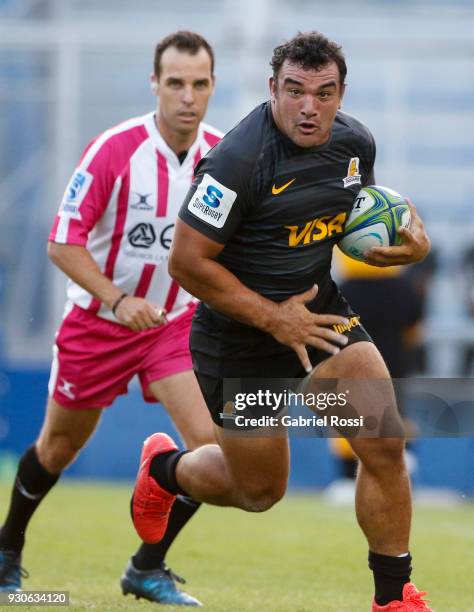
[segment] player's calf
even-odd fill
[[[36,444],[37,455],[42,466],[49,472],[53,474],[59,474],[74,460],[79,452],[93,433],[100,419],[101,413],[101,408],[89,408],[85,405],[78,408],[67,408],[61,405],[51,397],[48,397],[46,417]]]
[[[390,478],[394,470],[399,469],[405,470],[404,452],[405,446],[405,438],[358,438],[349,440],[352,448],[367,471],[374,476],[384,478]]]
[[[286,491],[287,481],[287,469],[279,470],[275,466],[274,473],[265,470],[260,472],[261,465],[257,459],[251,471],[244,464],[244,453],[240,454],[241,461],[231,462],[234,457],[230,458],[225,456],[222,449],[217,445],[207,445],[182,456],[176,466],[176,478],[179,485],[187,494],[196,499],[212,504],[237,507],[249,512],[262,512],[268,509],[280,500]],[[160,484],[169,489],[170,483],[162,479]]]
[[[53,474],[59,474],[71,463],[75,460],[81,448],[76,446],[68,435],[62,434],[56,435],[52,434],[47,436],[40,435],[36,443],[36,447],[39,461],[47,471]]]

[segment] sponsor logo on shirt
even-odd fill
[[[127,233],[128,243],[124,245],[123,254],[128,257],[152,263],[158,263],[166,262],[168,258],[168,252],[171,246],[175,224],[168,224],[161,229],[146,223],[140,223]]]
[[[188,209],[192,214],[210,225],[219,228],[223,226],[237,197],[237,193],[226,187],[207,173],[206,173],[188,204]]]
[[[170,224],[166,226],[165,226],[161,232],[160,235],[160,243],[163,248],[167,250],[171,249],[170,248],[174,231],[175,224]]]
[[[345,188],[355,184],[361,184],[361,175],[359,172],[359,157],[354,157],[350,159],[348,167],[348,172],[346,177],[342,179],[344,184]]]
[[[86,195],[92,183],[93,177],[90,173],[84,170],[78,170],[73,175],[65,191],[58,215],[80,218],[79,207]]]
[[[302,226],[285,226],[285,229],[289,230],[288,243],[288,247],[297,247],[301,245],[307,245],[313,242],[322,240],[342,233],[344,228],[344,224],[347,216],[346,211],[332,216],[324,216],[308,221]]]
[[[293,183],[296,179],[297,178],[293,178],[282,186],[278,187],[277,188],[275,184],[273,184],[272,189],[272,193],[273,195],[277,195],[281,193],[282,192]]]
[[[133,229],[129,231],[128,235],[128,239],[131,245],[137,248],[144,248],[148,249],[155,243],[156,239],[156,235],[152,223],[138,223]]]
[[[131,204],[129,207],[136,210],[147,211],[153,210],[153,206],[150,205],[147,200],[152,195],[151,193],[147,194],[141,194],[137,192],[132,193],[135,197],[136,201]]]
[[[348,324],[337,324],[333,325],[333,327],[334,331],[340,334],[341,334],[345,332],[350,332],[355,326],[359,326],[360,324],[360,316],[354,316],[349,319],[349,320]]]

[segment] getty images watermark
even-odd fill
[[[304,379],[224,379],[222,408],[220,415],[224,429],[247,435],[281,435],[286,432],[294,436],[330,437],[342,435],[346,437],[404,437],[408,434],[414,437],[474,437],[474,379],[315,379],[308,377]]]
[[[236,427],[329,427],[361,427],[364,423],[364,416],[352,417],[345,417],[339,414],[303,415],[279,414],[283,410],[292,405],[296,405],[300,402],[307,407],[323,412],[330,408],[347,407],[349,391],[336,393],[328,392],[310,393],[300,393],[291,391],[275,392],[268,389],[264,390],[260,389],[254,393],[237,393],[231,405],[226,404],[231,411],[221,413],[222,420],[231,419]],[[255,408],[271,413],[258,416],[245,416],[244,412]]]

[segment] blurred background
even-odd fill
[[[433,244],[433,254],[425,265],[395,273],[409,282],[416,306],[403,325],[404,374],[431,377],[474,376],[474,215],[472,201],[474,154],[474,3],[470,0],[358,0],[257,0],[133,0],[0,0],[0,313],[0,476],[12,477],[18,455],[34,440],[43,417],[53,336],[63,310],[65,279],[46,258],[46,241],[60,198],[83,148],[93,136],[124,119],[150,111],[155,104],[148,85],[155,43],[176,29],[192,29],[204,35],[215,48],[217,87],[206,121],[225,131],[266,97],[272,48],[300,30],[318,29],[343,45],[348,63],[348,87],[343,108],[369,125],[378,144],[376,180],[412,198],[425,222]],[[139,391],[132,386],[130,395],[119,400],[106,415],[95,437],[69,471],[71,476],[122,479],[134,477],[142,438],[154,431],[171,427],[161,408],[143,403]],[[455,500],[474,495],[474,438],[416,440],[414,480],[419,489],[430,487],[450,491]],[[344,473],[325,440],[293,439],[292,486],[322,489]],[[349,269],[343,264],[334,271],[341,281],[367,279],[365,271]],[[380,305],[377,318],[387,327],[395,315]],[[409,296],[402,287],[387,295]]]

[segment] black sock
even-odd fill
[[[369,566],[374,575],[375,591],[375,600],[378,605],[385,605],[394,600],[402,600],[403,594],[403,586],[410,581],[411,568],[411,555],[409,554],[403,557],[397,557],[382,555],[369,551]]]
[[[192,517],[202,504],[188,497],[178,495],[171,510],[168,525],[163,539],[157,544],[149,544],[143,543],[133,558],[133,563],[136,568],[140,570],[149,570],[158,568],[163,564],[165,556],[170,546],[178,534],[185,525]]]
[[[31,517],[43,498],[59,479],[60,474],[51,474],[39,463],[35,446],[31,446],[24,454],[19,463],[14,486],[12,491],[9,510],[5,521],[0,531],[0,549],[9,550],[20,552],[23,548],[26,528]]]
[[[180,488],[176,480],[176,467],[181,456],[191,451],[188,450],[182,451],[176,450],[172,450],[155,456],[151,461],[149,473],[162,488],[167,491],[175,495],[180,494],[187,497],[187,493]]]

